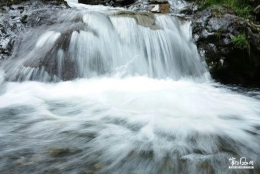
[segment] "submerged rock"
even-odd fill
[[[233,11],[227,8],[220,6],[209,8],[197,13],[193,17],[193,36],[200,52],[201,56],[205,57],[207,63],[211,74],[213,78],[225,84],[235,84],[248,86],[260,86],[260,27],[247,20],[246,20],[235,15]]]
[[[64,148],[58,148],[56,149],[51,149],[49,152],[50,156],[55,157],[61,157],[66,156],[73,155],[82,151],[78,149]]]

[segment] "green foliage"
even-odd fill
[[[246,38],[245,34],[239,34],[239,35],[233,38],[232,37],[232,41],[235,47],[242,50],[248,48],[248,42]]]
[[[252,7],[246,5],[240,8],[235,8],[234,10],[238,15],[238,16],[242,17],[247,18],[249,17],[252,11]]]
[[[216,32],[216,36],[217,36],[219,40],[223,32],[223,28],[221,26]]]
[[[253,9],[251,5],[254,0],[201,0],[196,1],[200,4],[200,10],[202,10],[208,7],[214,6],[217,5],[224,5],[230,8],[236,12],[238,16],[246,18],[248,18],[252,12]]]

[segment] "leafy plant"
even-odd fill
[[[238,15],[238,16],[242,17],[247,18],[249,17],[252,11],[252,8],[249,6],[244,6],[241,8],[237,8],[237,6],[234,10]]]
[[[237,48],[242,50],[248,48],[248,42],[246,38],[245,34],[240,34],[237,36],[232,38],[232,43],[234,44],[235,48]]]

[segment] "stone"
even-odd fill
[[[191,3],[181,9],[179,13],[181,14],[188,15],[192,15],[198,11],[199,6],[195,3]]]
[[[193,36],[202,57],[204,57],[209,67],[209,70],[213,78],[218,81],[225,84],[236,84],[245,86],[260,87],[260,32],[257,27],[258,26],[249,21],[236,16],[232,10],[222,6],[217,6],[215,7],[208,8],[193,15],[192,19],[193,31]],[[246,49],[242,49],[236,48],[232,40],[232,39],[241,34],[245,34],[249,47]]]
[[[154,13],[159,13],[166,14],[170,12],[170,4],[166,3],[168,4],[149,4],[148,6],[148,10]]]
[[[170,4],[166,3],[168,4],[160,4],[160,13],[165,14],[169,13],[170,11]]]

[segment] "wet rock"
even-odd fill
[[[58,149],[53,149],[49,150],[49,152],[50,156],[55,157],[61,157],[73,155],[82,151],[78,149],[64,148],[56,148]]]
[[[154,30],[160,29],[161,28],[157,25],[156,24],[154,15],[151,13],[142,12],[138,13],[127,11],[120,11],[115,14],[115,16],[120,17],[127,17],[134,18],[136,20],[137,24],[145,27],[148,27]]]
[[[225,84],[235,84],[247,86],[260,86],[260,28],[256,25],[249,21],[236,16],[232,10],[221,6],[218,6],[209,8],[197,13],[193,17],[193,33],[194,39],[197,44],[201,56],[205,57],[207,63],[211,74],[214,79]],[[235,37],[240,35],[245,35],[245,42],[247,45],[242,49],[235,45],[233,41]]]
[[[96,163],[94,166],[96,170],[100,170],[104,168],[106,166],[102,163]]]
[[[92,5],[109,5],[118,7],[122,7],[135,3],[135,0],[79,0],[78,2],[80,3]]]
[[[128,6],[129,9],[133,11],[140,11],[142,12],[147,11],[145,12],[160,13],[165,14],[170,13],[170,5],[168,1],[166,0],[151,0],[147,1],[143,1],[137,2]]]
[[[189,3],[188,5],[181,9],[179,13],[181,14],[188,15],[192,15],[197,12],[199,7],[198,6],[196,3]]]
[[[149,11],[153,12],[154,13],[159,13],[166,14],[170,12],[170,4],[166,3],[162,4],[150,4],[148,7]]]
[[[49,2],[47,3],[43,3],[40,1],[30,1],[19,0],[15,1],[9,1],[1,2],[0,5],[1,9],[0,14],[0,61],[6,59],[12,54],[13,50],[13,46],[15,41],[19,34],[25,31],[29,28],[41,25],[46,25],[51,17],[51,12],[56,9],[64,9],[68,7],[64,1],[62,0],[51,1],[45,0],[42,2]]]
[[[201,162],[198,167],[199,169],[207,173],[213,173],[214,171],[211,164],[209,163],[211,162],[204,160],[206,161]]]

